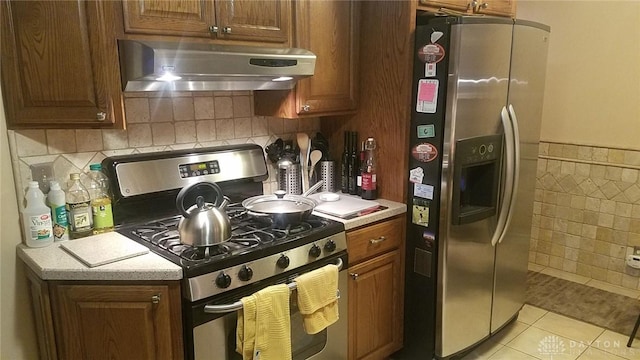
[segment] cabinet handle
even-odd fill
[[[96,118],[98,121],[102,121],[106,120],[106,116],[107,116],[106,112],[98,112]]]
[[[384,241],[386,240],[386,237],[382,236],[378,237],[380,238],[374,239],[370,239],[370,244],[374,245]]]
[[[209,32],[213,34],[217,34],[219,30],[219,28],[217,26],[213,25],[209,27]]]
[[[489,4],[485,2],[483,3],[480,5],[479,4],[479,8],[484,9],[488,8],[489,6]]]
[[[301,111],[304,112],[309,112],[311,108],[310,105],[304,105],[301,107]]]
[[[232,33],[232,29],[229,27],[225,27],[222,29],[223,33],[227,34],[231,34]]]
[[[353,280],[357,280],[359,276],[359,274],[355,273],[350,273],[349,275],[351,276]]]
[[[151,300],[153,304],[158,304],[160,301],[160,295],[155,295],[153,296],[152,296]]]
[[[474,0],[469,3],[468,4],[467,10],[469,10],[470,9],[475,11],[476,7],[478,6],[478,2],[475,0]]]

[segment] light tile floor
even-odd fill
[[[478,359],[497,360],[565,360],[640,360],[640,339],[635,340],[631,348],[626,347],[629,334],[619,334],[596,326],[535,307],[526,304],[521,311],[517,320],[507,326],[494,336],[463,357],[462,360],[474,360]],[[640,291],[623,288],[553,269],[530,264],[530,270],[540,272],[635,298],[640,298]]]
[[[462,360],[478,360],[482,359],[493,360],[534,360],[538,359],[547,360],[625,360],[640,360],[640,339],[636,340],[631,348],[626,347],[629,334],[620,334],[580,321],[538,308],[526,304],[521,311],[518,319],[510,324],[494,336],[463,357]]]

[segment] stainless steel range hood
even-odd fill
[[[299,79],[312,76],[314,71],[316,56],[308,50],[292,48],[271,48],[205,44],[185,42],[169,42],[126,40],[118,40],[122,79],[124,91],[201,91],[224,90],[274,90],[291,89]]]

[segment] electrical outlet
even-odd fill
[[[640,257],[640,246],[634,246],[633,256],[634,255],[639,255]]]
[[[39,183],[39,187],[43,193],[48,194],[50,185],[49,183],[51,180],[55,180],[53,169],[53,163],[42,163],[40,164],[34,164],[30,166],[33,181],[37,181]]]

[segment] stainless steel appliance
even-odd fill
[[[291,89],[299,79],[309,77],[314,74],[316,55],[306,49],[257,47],[230,45],[215,45],[182,41],[162,41],[118,40],[124,91],[200,91],[223,90],[280,90]]]
[[[262,181],[267,178],[267,169],[262,148],[255,144],[111,157],[104,160],[103,165],[114,187],[113,210],[118,232],[148,247],[154,252],[183,267],[182,298],[185,357],[189,359],[242,359],[235,351],[236,310],[241,306],[240,299],[270,285],[287,282],[293,289],[297,275],[331,264],[339,265],[339,304],[340,320],[318,334],[308,335],[303,330],[301,316],[297,310],[295,289],[291,295],[291,312],[292,354],[294,359],[345,359],[347,349],[347,308],[348,296],[346,271],[347,265],[346,240],[343,224],[312,215],[302,223],[274,226],[269,218],[252,217],[240,204],[242,200],[262,194]],[[209,246],[193,246],[181,243],[178,226],[181,216],[176,206],[176,196],[182,187],[191,186],[181,203],[186,207],[196,203],[196,197],[201,196],[208,201],[215,202],[216,192],[209,186],[197,185],[204,181],[216,182],[233,203],[225,207],[232,227],[230,240]]]
[[[486,17],[439,17],[418,15],[417,21],[414,68],[412,121],[410,130],[409,183],[408,202],[412,213],[408,220],[407,242],[404,355],[409,359],[444,358],[461,353],[488,338],[517,316],[524,302],[534,192],[549,30],[545,25],[520,20]]]

